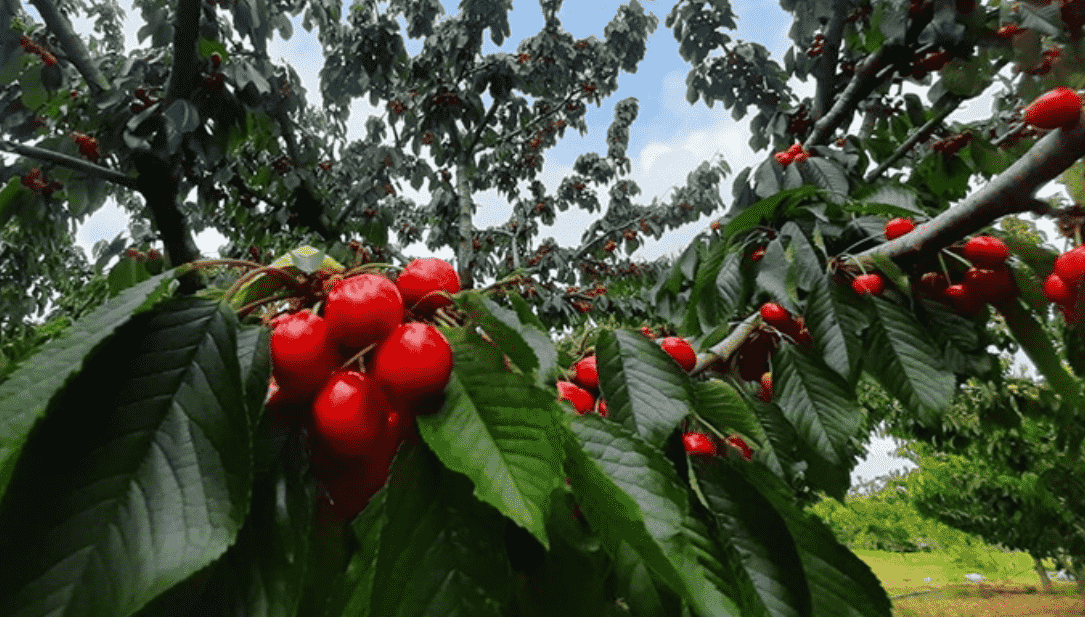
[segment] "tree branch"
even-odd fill
[[[944,107],[938,111],[934,117],[929,120],[896,149],[891,156],[882,163],[863,180],[867,183],[871,183],[906,154],[919,142],[927,138],[937,126],[941,124],[947,116],[954,112],[966,98],[956,95],[948,94],[940,100],[945,101]]]
[[[31,0],[48,28],[57,38],[68,59],[84,78],[93,94],[99,94],[109,88],[109,83],[91,60],[87,49],[81,37],[76,34],[69,20],[57,8],[56,4],[50,0]]]
[[[51,163],[123,186],[130,189],[135,189],[137,185],[137,180],[117,171],[64,154],[30,145],[21,144],[0,139],[0,150],[15,153],[27,157]]]
[[[174,28],[173,57],[169,84],[166,94],[163,109],[175,100],[189,98],[195,87],[196,68],[200,65],[197,50],[199,30],[201,0],[177,0]]]
[[[1037,205],[1033,193],[1041,186],[1054,179],[1085,155],[1085,122],[1080,121],[1071,128],[1056,129],[1041,139],[1023,156],[1002,173],[970,196],[909,233],[856,255],[854,259],[866,267],[876,268],[874,257],[879,256],[895,260],[899,266],[906,268],[925,256],[930,255],[1006,215],[1037,210]]]
[[[845,15],[843,10],[834,12],[825,33],[825,44],[822,54],[819,58],[814,71],[817,82],[817,89],[814,102],[813,117],[817,119],[821,118],[827,111],[829,104],[836,92],[836,69],[841,39],[844,27]]]

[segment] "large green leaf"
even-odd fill
[[[599,533],[613,555],[623,541],[633,548],[655,575],[683,597],[701,616],[739,615],[738,607],[714,584],[712,570],[723,570],[706,566],[704,561],[718,561],[719,557],[696,550],[689,522],[691,517],[688,493],[680,483],[673,465],[662,453],[635,433],[618,424],[594,415],[567,415],[566,422],[573,434],[567,441],[567,465],[577,498],[588,521]]]
[[[940,351],[925,328],[918,322],[912,312],[896,304],[880,298],[872,298],[873,316],[865,342],[864,369],[869,373],[924,424],[930,425],[936,422],[939,414],[948,407],[956,388],[955,376],[946,370]]]
[[[692,460],[697,482],[706,497],[717,524],[718,535],[723,538],[735,549],[741,560],[742,572],[756,591],[756,610],[775,617],[795,617],[812,615],[813,606],[810,592],[796,544],[783,518],[775,508],[735,467],[718,460],[705,461],[699,458]]]
[[[674,360],[656,344],[638,333],[622,330],[604,330],[596,342],[596,354],[601,394],[608,403],[611,419],[636,432],[653,446],[660,447],[682,419],[688,415],[693,398],[691,381]]]
[[[447,396],[444,408],[439,414],[418,417],[419,432],[444,465],[469,477],[475,485],[475,496],[494,507],[531,533],[545,546],[549,546],[545,524],[549,494],[562,484],[560,431],[554,417],[565,412],[556,404],[556,393],[537,387],[529,376],[516,374],[504,369],[497,351],[481,341],[449,333],[453,342],[455,370],[446,390]]]
[[[2,498],[20,451],[32,426],[44,412],[48,403],[69,378],[83,367],[86,356],[134,313],[146,309],[164,295],[172,278],[172,273],[166,273],[134,286],[107,302],[85,318],[74,323],[65,335],[48,343],[20,369],[13,373],[0,387],[0,498]]]
[[[854,383],[858,376],[862,352],[861,334],[867,323],[866,317],[860,308],[855,306],[846,293],[834,280],[831,274],[826,274],[814,285],[808,298],[805,319],[815,345],[821,350],[825,363],[850,383]]]
[[[793,314],[799,314],[799,307],[797,295],[796,274],[790,265],[794,258],[793,253],[789,255],[788,250],[794,252],[793,247],[785,250],[779,238],[775,238],[767,245],[765,254],[759,263],[756,279],[757,287],[766,293],[771,300],[780,304]]]
[[[998,307],[1012,335],[1050,385],[1068,404],[1064,409],[1075,410],[1079,415],[1085,408],[1085,399],[1082,392],[1082,382],[1065,369],[1060,357],[1045,330],[1018,301],[1004,303]]]
[[[402,448],[392,468],[384,504],[383,527],[375,539],[379,543],[373,568],[372,592],[369,602],[369,615],[384,617],[479,617],[503,615],[511,590],[504,540],[504,521],[497,511],[475,499],[468,479],[443,467],[430,450],[421,444]]]
[[[249,508],[252,477],[251,441],[238,359],[236,318],[223,303],[184,297],[133,317],[89,357],[87,364],[49,404],[48,410],[26,443],[0,508],[0,545],[5,548],[0,567],[0,614],[23,617],[61,614],[73,616],[130,615],[167,590],[221,556],[234,541]]]
[[[719,380],[710,380],[703,382],[697,382],[693,384],[695,396],[695,409],[698,414],[722,430],[738,433],[763,444],[767,438],[750,407],[736,389],[729,383]]]
[[[528,323],[522,323],[516,312],[500,306],[477,292],[470,291],[464,293],[459,305],[471,318],[472,322],[482,327],[493,340],[509,357],[512,362],[524,373],[530,375],[535,374],[537,383],[541,384],[543,379],[553,370],[557,363],[555,347],[545,332]]]
[[[776,401],[803,441],[809,444],[830,462],[839,465],[845,464],[849,440],[858,434],[861,421],[861,414],[852,391],[839,375],[829,369],[819,358],[792,345],[783,345],[773,358],[773,382]]]
[[[865,563],[837,541],[831,530],[814,515],[799,508],[792,499],[792,491],[778,478],[765,469],[748,464],[735,472],[745,475],[750,484],[756,487],[785,521],[797,546],[814,606],[813,616],[820,617],[892,617],[892,603],[879,580]]]
[[[267,393],[271,371],[269,336],[268,330],[263,326],[253,325],[240,328],[238,335],[238,357],[246,395],[246,404],[251,426],[256,427],[259,422]]]

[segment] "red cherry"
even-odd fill
[[[1011,273],[1004,268],[993,269],[984,269],[972,267],[966,272],[963,278],[963,283],[969,288],[973,295],[978,301],[996,304],[1014,297],[1017,292],[1016,281]]]
[[[1079,120],[1083,101],[1076,91],[1065,87],[1060,87],[1047,92],[1038,98],[1025,109],[1024,118],[1027,123],[1035,127],[1043,129],[1052,129],[1074,125]]]
[[[211,54],[210,59],[213,67],[216,69],[220,67],[222,61],[222,57],[220,53],[216,52]]]
[[[717,449],[716,445],[710,437],[703,433],[692,432],[688,432],[683,435],[683,443],[686,453],[692,456],[713,456],[717,453]]]
[[[599,401],[598,412],[601,417],[607,417],[609,413],[607,404],[605,400],[600,399]]]
[[[642,326],[641,331],[643,335],[650,339],[655,339],[656,337],[655,333],[647,326]]]
[[[557,381],[558,399],[559,401],[563,399],[571,403],[578,414],[583,415],[591,411],[595,403],[594,397],[587,391],[571,382],[563,381]]]
[[[313,404],[313,422],[316,432],[335,453],[347,457],[357,457],[372,453],[380,441],[386,438],[387,420],[391,407],[380,385],[369,375],[355,371],[343,371],[333,375],[317,396]]]
[[[345,347],[360,349],[383,340],[402,322],[404,315],[404,302],[397,287],[385,277],[367,273],[344,279],[328,294],[324,309],[324,314],[334,340]]]
[[[793,157],[795,157],[804,151],[801,143],[793,143],[786,152]]]
[[[406,401],[418,401],[438,395],[444,391],[450,378],[453,366],[453,352],[447,340],[436,327],[424,323],[408,323],[399,325],[375,350],[369,370],[370,374],[386,386],[394,398]],[[423,414],[435,413],[440,407],[425,406],[418,409]]]
[[[734,435],[730,435],[725,439],[725,443],[741,452],[742,457],[747,461],[752,460],[752,451],[741,437]]]
[[[1009,258],[1009,251],[1005,244],[999,239],[991,236],[978,236],[971,239],[966,243],[962,252],[965,258],[977,267],[987,269],[997,269]]]
[[[778,152],[774,154],[775,160],[782,166],[786,167],[791,163],[794,157],[787,152]]]
[[[597,363],[595,355],[584,358],[575,364],[576,382],[584,388],[593,389],[598,388],[599,383],[598,378]]]
[[[791,321],[791,317],[788,311],[780,305],[771,301],[762,305],[760,309],[761,318],[768,324],[781,329],[785,328]]]
[[[1079,285],[1085,272],[1085,245],[1082,245],[1059,255],[1054,262],[1054,272],[1067,283],[1066,284],[1072,288]]]
[[[1045,280],[1042,287],[1043,295],[1051,302],[1060,305],[1069,305],[1073,299],[1073,290],[1058,274],[1053,272]]]
[[[948,287],[943,293],[944,297],[950,300],[957,312],[964,315],[973,316],[982,308],[983,302],[976,298],[973,292],[968,286],[961,284],[956,284]]]
[[[859,295],[873,295],[877,296],[882,294],[884,290],[884,281],[880,275],[872,273],[857,276],[852,282],[852,289]]]
[[[320,390],[340,362],[330,338],[326,320],[308,311],[300,311],[279,321],[270,336],[270,352],[274,376],[281,386],[302,394],[313,394]]]
[[[765,372],[760,379],[761,386],[758,395],[758,397],[767,402],[772,400],[774,392],[773,391],[773,384],[771,372]]]
[[[945,274],[938,272],[928,272],[922,275],[919,286],[921,290],[934,297],[940,297],[949,286],[949,282]]]
[[[673,357],[686,373],[692,371],[696,364],[696,354],[693,348],[685,339],[678,337],[667,337],[662,340],[660,344],[663,350]]]
[[[908,233],[914,230],[916,226],[914,222],[908,218],[896,218],[887,222],[885,226],[884,231],[887,240],[892,240]]]
[[[793,155],[792,162],[801,162],[805,161],[809,159],[811,155],[808,151],[801,151]]]
[[[427,315],[444,306],[450,305],[453,301],[434,292],[444,291],[450,294],[454,294],[460,291],[460,279],[455,270],[444,260],[430,257],[412,260],[397,278],[396,284],[402,296],[405,306],[418,314]]]
[[[757,247],[751,254],[750,259],[755,262],[760,261],[764,256],[767,250],[763,247]]]

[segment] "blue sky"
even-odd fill
[[[659,18],[659,25],[648,42],[647,53],[636,74],[619,74],[619,90],[599,107],[589,106],[587,136],[570,130],[554,149],[546,152],[546,163],[541,178],[551,192],[568,175],[577,156],[587,151],[606,153],[605,137],[616,102],[631,95],[639,100],[640,115],[631,127],[628,153],[634,164],[630,176],[641,187],[643,204],[684,182],[686,174],[706,159],[721,155],[735,172],[761,161],[768,153],[754,154],[747,145],[749,116],[736,124],[720,105],[711,110],[701,101],[691,107],[685,100],[685,79],[689,67],[679,56],[673,34],[663,24],[672,3],[647,0],[642,5]],[[738,29],[731,38],[756,41],[768,48],[778,62],[791,44],[787,36],[791,20],[776,2],[764,0],[731,0],[738,19]],[[316,34],[304,31],[300,17],[293,19],[294,35],[288,42],[277,38],[268,46],[272,60],[289,62],[301,76],[310,105],[320,106],[318,72],[324,60]],[[605,25],[613,18],[621,2],[596,0],[589,2],[566,1],[559,16],[564,28],[577,38],[591,36],[602,37]],[[514,52],[519,41],[538,32],[543,22],[538,2],[517,0],[510,15],[511,35],[499,49],[487,35],[484,53],[497,51]],[[127,215],[110,203],[80,226],[76,240],[89,253],[96,240],[111,239],[127,227]],[[668,233],[660,242],[649,237],[633,257],[648,260],[681,251],[723,211]],[[911,468],[911,462],[889,455],[895,444],[890,440],[874,438],[870,444],[871,454],[853,473],[853,481],[869,479],[900,467]],[[541,227],[539,241],[551,235],[563,246],[578,246],[581,232],[599,215],[572,210],[559,214],[557,227]],[[494,192],[475,195],[479,207],[473,223],[481,229],[505,221],[512,209]],[[371,108],[366,101],[356,101],[352,109],[349,137],[353,139],[363,135],[365,121],[370,114],[382,115],[384,110]],[[120,1],[128,16],[125,29],[128,50],[141,46],[134,35],[142,23],[128,0]],[[984,96],[951,116],[951,120],[990,115],[990,96]],[[226,240],[210,230],[196,238],[203,255],[213,257]],[[421,243],[404,247],[404,253],[413,257],[435,256],[450,259],[454,254],[448,247],[433,253]],[[85,18],[73,20],[77,32],[91,34],[92,26]],[[799,97],[812,94],[812,83],[792,83]],[[424,203],[429,196],[411,191],[408,185],[404,194]],[[730,177],[724,181],[724,202],[730,202]],[[446,13],[455,14],[457,3],[445,1]],[[419,49],[421,41],[408,41],[408,50]],[[1046,196],[1058,188],[1052,185],[1039,194]],[[36,17],[36,10],[29,5],[25,8]]]

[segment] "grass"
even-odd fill
[[[997,616],[1022,617],[1068,617],[1072,615],[1085,615],[1085,603],[1076,592],[1076,584],[1052,580],[1053,592],[1049,594],[1039,593],[1040,582],[1033,568],[1033,561],[1027,554],[1005,552],[995,548],[966,546],[951,552],[894,553],[883,551],[853,549],[854,553],[870,566],[890,596],[901,596],[908,593],[938,589],[937,593],[893,599],[895,617],[993,617]],[[977,585],[965,582],[964,575],[973,572],[987,576],[987,583]],[[1033,593],[999,593],[999,590],[1022,591],[1029,587],[1033,588]],[[1055,570],[1052,563],[1044,562],[1048,571]]]

